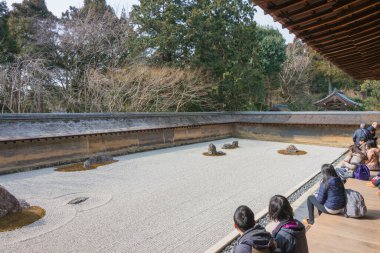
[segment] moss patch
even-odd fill
[[[92,170],[98,168],[98,167],[110,164],[117,162],[117,160],[113,161],[103,163],[93,164],[90,169],[87,169],[83,167],[83,163],[79,163],[66,166],[58,167],[60,168],[55,169],[55,171],[62,172],[72,172],[81,171]]]
[[[207,153],[209,152],[203,152],[205,153],[201,153],[205,156],[223,156],[227,154],[225,153],[211,154]]]
[[[297,150],[299,151],[293,152],[289,152],[286,150],[280,150],[276,151],[280,154],[285,155],[304,155],[308,153],[305,151]]]
[[[14,230],[28,225],[31,224],[45,216],[46,212],[44,209],[38,206],[32,206],[30,207],[22,210],[21,212],[13,214],[9,214],[4,217],[0,219],[0,232],[2,232]]]

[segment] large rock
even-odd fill
[[[208,155],[225,155],[225,153],[221,151],[217,151],[216,148],[216,146],[214,144],[210,143],[208,147]]]
[[[293,145],[289,145],[286,149],[287,152],[290,153],[297,153],[298,149]]]
[[[21,206],[19,201],[17,200],[15,196],[14,196],[4,188],[5,187],[0,186],[0,218],[1,218],[7,215],[7,214],[20,212],[22,210],[22,206]]]
[[[87,160],[84,162],[84,166],[82,166],[86,169],[91,169],[91,166],[94,164],[101,164],[114,161],[113,157],[109,155],[101,154],[100,155],[96,155],[91,157]]]
[[[211,155],[216,155],[217,153],[216,146],[214,144],[210,143],[208,147],[208,154]]]
[[[224,144],[222,148],[223,149],[234,149],[239,147],[238,142],[239,141],[233,141],[232,144]]]

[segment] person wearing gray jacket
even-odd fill
[[[252,211],[249,207],[243,205],[238,207],[234,214],[234,227],[238,232],[240,236],[237,242],[237,244],[234,250],[234,253],[280,253],[281,251],[276,250],[276,244],[274,239],[269,232],[265,231],[267,230],[259,224],[255,224],[254,215]]]

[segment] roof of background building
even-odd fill
[[[361,104],[356,102],[352,100],[346,96],[340,91],[336,89],[334,89],[334,91],[326,97],[314,103],[315,105],[323,107],[329,110],[345,110],[355,108],[361,106]]]

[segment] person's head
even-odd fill
[[[283,221],[288,220],[293,218],[293,210],[288,200],[283,196],[279,195],[275,195],[270,199],[268,211],[269,217],[271,220],[278,221]]]
[[[366,138],[362,137],[359,139],[359,144],[362,145],[363,144],[367,141]]]
[[[364,129],[365,127],[365,123],[361,123],[360,126],[361,129]]]
[[[252,210],[248,207],[244,205],[240,206],[239,206],[236,210],[233,217],[234,221],[234,227],[238,230],[239,234],[243,234],[246,231],[254,227],[255,223],[254,214]]]
[[[376,142],[374,140],[370,140],[366,142],[367,148],[369,149],[373,148],[377,148]]]
[[[373,122],[372,125],[373,128],[376,129],[377,129],[377,125],[378,123],[377,122]]]
[[[337,177],[339,177],[338,176],[335,169],[334,168],[331,164],[323,164],[321,170],[322,176],[322,180],[325,184],[330,178]]]

